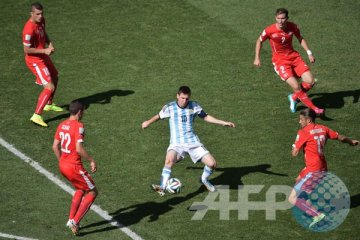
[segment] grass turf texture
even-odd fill
[[[181,194],[159,198],[149,190],[149,184],[158,182],[169,137],[167,121],[158,122],[145,131],[140,128],[141,122],[158,112],[167,101],[173,100],[179,85],[189,85],[193,91],[193,99],[198,101],[209,114],[237,123],[236,130],[208,124],[198,119],[194,127],[202,141],[218,160],[219,169],[212,175],[213,183],[231,186],[231,200],[236,201],[237,185],[265,185],[265,189],[276,184],[293,185],[294,179],[303,166],[303,156],[290,160],[290,151],[298,126],[298,114],[290,114],[286,97],[290,90],[272,71],[270,47],[266,43],[262,52],[262,69],[252,67],[255,41],[264,27],[274,22],[274,9],[285,6],[290,10],[290,19],[299,25],[318,61],[310,67],[319,82],[310,93],[315,103],[327,108],[327,114],[333,121],[319,121],[346,135],[360,137],[358,125],[360,85],[357,78],[359,52],[356,41],[360,36],[354,28],[359,22],[360,3],[356,1],[339,2],[335,1],[262,1],[103,1],[99,4],[91,1],[80,1],[73,3],[66,1],[43,1],[47,23],[47,31],[57,50],[52,58],[60,73],[60,83],[54,102],[64,106],[77,97],[89,104],[84,120],[87,131],[86,147],[97,161],[99,171],[93,175],[100,193],[95,203],[112,214],[115,218],[145,239],[228,239],[232,238],[269,239],[309,238],[324,239],[355,238],[360,232],[355,224],[360,214],[359,201],[359,148],[351,148],[335,142],[329,142],[326,151],[329,169],[341,178],[347,186],[352,197],[352,208],[345,222],[334,231],[320,234],[307,231],[297,224],[289,211],[277,212],[277,221],[266,221],[264,211],[251,211],[248,221],[238,221],[236,212],[232,212],[229,221],[220,221],[218,211],[209,211],[202,221],[190,221],[193,213],[186,210],[193,202],[202,201],[207,195],[203,188],[199,189],[198,179],[203,165],[193,165],[188,158],[173,169],[173,176],[179,178],[185,186]],[[30,121],[40,89],[33,83],[34,78],[24,64],[21,40],[21,32],[28,15],[30,1],[2,1],[3,29],[0,34],[2,40],[0,62],[1,69],[0,94],[0,135],[21,151],[61,178],[51,147],[54,132],[58,123],[67,117],[66,113],[44,113],[44,118],[51,127],[45,129],[33,126]],[[64,239],[71,235],[65,226],[71,197],[1,147],[0,232],[42,239]],[[94,213],[89,213],[82,223],[87,239],[127,239],[126,235],[107,224]],[[261,201],[266,197],[263,191],[250,199]],[[295,47],[306,59],[306,55],[294,40]],[[267,174],[265,170],[287,175],[283,176]]]

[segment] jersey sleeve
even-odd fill
[[[300,30],[296,24],[293,24],[293,29],[292,29],[294,33],[294,34],[298,39],[302,38],[300,31]]]
[[[22,37],[23,45],[29,47],[31,46],[31,43],[33,35],[33,30],[31,26],[32,25],[26,24],[24,27]]]
[[[75,143],[82,142],[84,142],[84,127],[82,123],[79,123],[78,127],[77,125],[77,129],[75,129],[74,137]]]
[[[269,35],[267,29],[267,28],[263,30],[259,38],[261,42],[263,42],[267,40],[268,38],[269,40]]]
[[[328,138],[333,139],[333,140],[338,138],[339,134],[339,133],[329,128],[327,128],[326,132],[328,136]]]
[[[169,104],[166,104],[161,110],[159,113],[159,115],[160,119],[169,118],[170,116],[170,111]]]
[[[207,116],[208,115],[203,109],[197,102],[193,102],[193,105],[194,113],[201,118],[203,118]]]
[[[303,147],[307,140],[307,136],[304,132],[304,131],[299,130],[296,137],[295,142],[294,144],[297,149],[301,149]]]

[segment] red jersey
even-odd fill
[[[29,19],[26,23],[23,29],[22,36],[23,43],[24,45],[32,48],[41,49],[45,49],[46,47],[46,41],[45,24],[45,20],[43,17],[41,23],[35,23],[33,22]],[[35,54],[37,55],[26,54],[25,58],[28,60],[37,60],[42,58],[43,54]]]
[[[70,120],[68,119],[59,124],[54,138],[61,142],[61,157],[60,161],[64,161],[68,163],[75,164],[81,164],[81,156],[77,153],[76,148],[76,143],[83,142],[84,136],[84,128],[82,123],[76,120]]]
[[[294,53],[299,54],[294,49],[292,45],[292,39],[294,34],[297,38],[301,37],[300,31],[296,24],[287,21],[286,30],[284,30],[277,28],[276,23],[269,26],[265,28],[260,36],[260,41],[263,42],[268,39],[269,39],[271,48],[272,50],[273,58],[281,58],[286,57]]]
[[[327,170],[327,166],[325,158],[323,151],[327,139],[337,139],[339,134],[325,126],[312,123],[299,130],[295,142],[295,148],[300,149],[303,147],[305,158],[305,162],[306,168],[308,172],[325,171]]]

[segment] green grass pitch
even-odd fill
[[[360,2],[355,0],[343,1],[327,0],[291,1],[269,0],[242,1],[228,0],[159,0],[43,1],[47,23],[47,31],[57,50],[52,58],[61,75],[55,102],[64,106],[74,99],[81,98],[89,105],[83,120],[87,131],[85,147],[98,163],[98,171],[93,176],[100,193],[95,203],[144,239],[356,239],[360,234],[358,226],[360,214],[360,176],[359,147],[353,148],[334,141],[328,143],[326,151],[329,169],[342,179],[350,192],[352,202],[350,212],[343,224],[331,232],[321,233],[310,232],[297,224],[290,210],[277,211],[276,220],[265,220],[265,211],[250,211],[248,220],[238,220],[238,211],[231,211],[229,220],[220,220],[219,211],[209,211],[201,221],[190,220],[194,214],[188,207],[205,199],[207,193],[198,183],[203,165],[193,165],[188,158],[173,168],[173,176],[179,178],[185,186],[179,194],[160,198],[148,186],[159,181],[169,137],[168,121],[159,121],[143,132],[141,123],[158,112],[167,101],[174,100],[179,85],[189,85],[193,90],[192,99],[197,100],[210,115],[236,123],[237,127],[233,129],[208,124],[199,119],[195,122],[195,129],[201,140],[218,161],[218,169],[211,178],[216,185],[230,185],[230,201],[237,201],[237,185],[264,185],[264,191],[251,196],[251,201],[264,201],[266,189],[274,185],[292,186],[295,178],[303,166],[303,155],[293,159],[289,155],[298,127],[298,114],[291,114],[286,97],[290,90],[272,70],[270,46],[265,42],[262,54],[262,68],[256,69],[253,64],[255,42],[264,27],[274,22],[275,8],[286,7],[290,12],[290,20],[298,24],[317,60],[310,68],[318,80],[316,87],[309,94],[316,104],[326,108],[329,120],[318,120],[343,134],[359,139],[360,93],[358,32]],[[34,84],[34,78],[25,65],[21,37],[22,28],[28,18],[30,1],[2,0],[0,9],[2,24],[0,52],[0,137],[62,179],[51,147],[56,125],[67,117],[67,113],[43,113],[50,127],[46,129],[32,125],[29,120],[33,113],[40,88]],[[68,239],[72,237],[65,225],[71,199],[69,195],[4,148],[0,146],[0,233],[40,239]],[[82,221],[81,239],[130,239],[127,235],[112,226],[91,210]],[[306,54],[294,39],[294,46],[306,59]]]

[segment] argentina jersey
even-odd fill
[[[179,107],[176,100],[165,105],[161,111],[160,111],[159,115],[161,119],[169,118],[170,136],[170,144],[200,144],[200,141],[198,137],[195,133],[193,129],[193,123],[196,116],[204,118],[207,114],[203,111],[201,107],[198,103],[193,101],[189,101],[187,106],[184,108]]]

